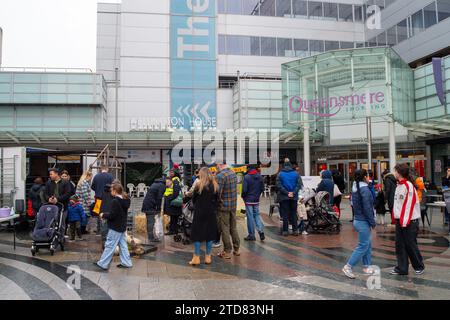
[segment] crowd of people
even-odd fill
[[[153,233],[156,219],[162,212],[170,217],[167,235],[176,235],[178,231],[178,220],[183,206],[190,198],[193,212],[193,218],[190,238],[194,246],[193,256],[189,264],[195,267],[201,263],[201,246],[205,245],[204,264],[212,264],[212,248],[224,247],[218,254],[218,258],[229,259],[240,254],[240,238],[237,227],[236,215],[238,198],[238,177],[225,163],[218,163],[216,172],[207,167],[197,169],[192,179],[190,189],[184,191],[179,166],[175,165],[168,175],[155,180],[150,187],[144,199],[141,211],[146,214],[149,243],[157,243],[161,240]],[[422,180],[407,164],[398,164],[392,172],[383,172],[383,184],[375,186],[372,172],[363,169],[355,171],[350,199],[353,215],[353,225],[358,234],[358,244],[342,270],[347,277],[354,278],[353,268],[362,261],[364,274],[370,275],[375,272],[372,266],[372,231],[377,225],[376,216],[381,216],[384,225],[384,214],[389,213],[395,229],[397,264],[390,273],[394,275],[407,275],[410,261],[417,275],[423,274],[425,267],[417,242],[420,220],[423,216],[421,205],[425,188]],[[130,201],[119,180],[115,180],[105,165],[94,177],[90,171],[85,172],[76,185],[72,182],[67,171],[49,170],[49,180],[44,184],[42,178],[36,178],[29,192],[33,210],[37,212],[43,203],[56,204],[66,212],[69,241],[83,240],[83,234],[90,232],[101,234],[104,252],[95,265],[103,270],[108,269],[116,248],[120,247],[120,268],[131,268],[132,264],[126,238],[127,218]],[[282,236],[297,236],[301,233],[306,235],[305,222],[308,218],[304,204],[299,196],[303,183],[298,167],[294,167],[289,159],[285,159],[276,178],[276,201],[279,205],[281,222],[280,232]],[[260,211],[260,198],[265,189],[264,180],[256,166],[249,165],[243,179],[241,196],[245,204],[247,231],[246,241],[256,241],[258,236],[261,242],[265,240],[264,226]],[[315,191],[330,193],[329,206],[340,212],[340,205],[345,189],[344,177],[336,170],[325,170],[320,173],[322,179]],[[443,187],[449,187],[450,167],[443,181]]]

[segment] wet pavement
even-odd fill
[[[266,241],[245,242],[246,230],[245,220],[243,216],[238,219],[239,233],[242,241],[241,256],[226,261],[213,256],[213,264],[209,266],[203,264],[198,267],[192,267],[187,264],[192,256],[193,246],[174,242],[172,237],[166,237],[164,243],[158,247],[158,251],[133,259],[134,267],[126,270],[115,267],[120,262],[116,256],[108,272],[101,272],[91,263],[101,256],[100,237],[93,235],[86,236],[87,241],[66,244],[66,252],[57,251],[53,257],[45,250],[40,251],[35,257],[31,257],[29,235],[20,233],[16,250],[12,249],[12,233],[0,232],[0,299],[52,299],[94,300],[117,299],[179,299],[186,300],[205,299],[248,300],[259,299],[276,300],[293,299],[297,300],[306,299],[318,300],[325,299],[402,299],[450,299],[450,257],[448,227],[443,226],[441,217],[434,217],[431,229],[426,227],[421,231],[418,241],[425,260],[426,272],[420,276],[416,276],[411,268],[409,276],[390,276],[389,272],[395,263],[394,228],[379,226],[373,236],[373,264],[381,268],[380,278],[372,278],[368,289],[368,277],[362,275],[360,267],[355,269],[358,279],[350,280],[344,276],[341,270],[357,242],[357,235],[350,222],[350,211],[347,202],[343,202],[342,232],[338,235],[317,234],[283,237],[279,235],[279,218],[277,212],[271,217],[264,213],[263,218],[266,228]],[[80,286],[74,290],[68,287],[66,283],[76,284],[71,271],[74,267],[81,270]],[[262,211],[268,213],[269,201],[263,198]],[[133,206],[139,208],[138,202]],[[376,287],[379,279],[380,287]],[[220,248],[213,251],[218,253]]]

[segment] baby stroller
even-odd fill
[[[33,240],[31,248],[32,257],[38,252],[40,248],[49,248],[51,255],[53,255],[59,244],[61,251],[64,251],[64,244],[65,238],[64,239],[65,226],[65,213],[61,204],[56,205],[44,204],[39,210],[37,214],[36,222],[32,237]]]
[[[174,241],[177,242],[181,242],[185,245],[190,244],[191,228],[193,220],[194,210],[192,200],[189,200],[188,202],[184,204],[182,210],[182,214],[178,219],[178,231],[182,234],[178,234],[174,236]]]
[[[339,220],[339,217],[330,205],[329,202],[330,198],[330,194],[327,192],[319,192],[312,198],[310,198],[307,204],[308,223],[306,229],[307,232],[313,231],[314,232],[322,232],[333,233],[340,234],[341,224]]]

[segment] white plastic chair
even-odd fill
[[[138,198],[142,195],[141,194],[145,196],[146,192],[146,187],[145,183],[139,183],[136,188],[136,195]]]
[[[127,189],[130,191],[128,192],[130,197],[133,197],[133,193],[137,192],[136,191],[136,189],[134,185],[135,184],[129,183],[127,185]]]

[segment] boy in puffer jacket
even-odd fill
[[[75,241],[75,232],[77,236],[77,240],[83,240],[81,232],[81,224],[87,220],[86,215],[84,209],[82,205],[79,201],[79,197],[77,195],[73,195],[70,199],[70,203],[68,207],[68,212],[69,234],[69,241]]]

